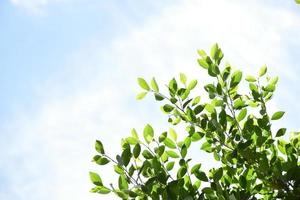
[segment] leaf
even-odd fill
[[[121,190],[126,189],[128,189],[128,183],[125,177],[125,175],[121,174],[119,177],[118,185]]]
[[[153,139],[154,133],[154,132],[152,127],[150,126],[152,125],[147,124],[144,129],[143,134],[145,140],[148,145]]]
[[[216,170],[213,176],[214,180],[217,181],[218,181],[222,178],[223,174],[223,169],[222,168],[218,168],[220,169]]]
[[[265,75],[267,71],[267,67],[268,66],[264,65],[260,68],[259,73],[260,78],[261,77]]]
[[[169,132],[172,139],[175,141],[177,140],[177,134],[174,129],[170,128],[169,127]]]
[[[203,171],[198,171],[193,174],[197,177],[195,178],[197,178],[202,181],[203,181],[207,182],[208,180],[207,176],[206,175]]]
[[[209,68],[209,64],[207,63],[205,59],[197,59],[199,65],[205,69],[208,69]]]
[[[131,145],[134,145],[138,143],[140,141],[134,137],[128,137],[124,140]]]
[[[147,94],[147,92],[142,92],[138,94],[137,93],[136,98],[138,100],[142,100]]]
[[[159,137],[159,142],[163,142],[165,140],[167,136],[167,132],[163,132]]]
[[[166,166],[167,171],[169,171],[173,169],[175,162],[173,161],[169,162],[168,162]]]
[[[286,128],[281,128],[277,131],[276,136],[276,137],[280,137],[284,135],[286,132]]]
[[[103,145],[101,141],[97,140],[96,140],[95,144],[95,148],[98,153],[104,154],[105,153]]]
[[[104,157],[99,157],[95,158],[94,156],[94,160],[97,164],[101,165],[105,165],[110,162],[109,159],[108,159]]]
[[[92,188],[90,192],[95,193],[103,194],[107,194],[111,192],[112,191],[108,188],[104,186],[98,186],[94,188]]]
[[[190,90],[194,89],[197,84],[197,79],[196,81],[195,79],[191,81],[188,86],[187,89]]]
[[[155,79],[156,78],[152,78],[151,82],[151,86],[152,88],[155,92],[159,92],[159,88]]]
[[[238,70],[236,71],[232,74],[230,85],[231,89],[232,88],[238,85],[240,82],[242,78],[242,72]]]
[[[296,0],[294,1],[298,4],[300,4],[300,0]]]
[[[176,149],[176,145],[175,142],[174,142],[169,138],[165,138],[165,140],[163,141],[166,146],[173,149]]]
[[[219,48],[217,43],[216,43],[212,46],[210,54],[212,58],[216,60],[218,54]]]
[[[193,174],[197,172],[197,170],[198,172],[201,166],[201,164],[197,164],[193,166],[191,170],[192,175]]]
[[[283,116],[285,112],[283,111],[279,111],[277,112],[276,112],[272,115],[271,120],[277,120],[281,118],[283,117],[281,116]]]
[[[143,157],[147,159],[152,159],[153,157],[153,156],[150,151],[146,150],[145,149],[142,153]]]
[[[122,153],[121,156],[123,164],[126,166],[128,165],[132,156],[132,154],[130,150],[130,147],[126,148],[125,148]]]
[[[187,78],[185,74],[184,73],[180,73],[180,81],[184,84],[186,84]]]
[[[257,81],[255,77],[250,75],[246,76],[245,80],[249,82],[256,82]]]
[[[146,81],[142,78],[138,78],[137,81],[138,79],[138,83],[142,89],[144,89],[148,91],[150,90],[150,88]]]
[[[192,102],[192,106],[194,106],[198,104],[200,102],[201,98],[202,97],[198,96],[197,97],[196,96]]]
[[[201,149],[207,152],[212,152],[212,149],[211,144],[206,141],[206,142],[203,143],[201,147]]]
[[[101,177],[96,173],[94,172],[89,172],[90,179],[93,183],[94,184],[98,186],[102,186],[103,185]]]
[[[173,106],[169,104],[165,104],[162,108],[164,112],[169,113],[175,108]]]
[[[141,150],[141,147],[139,143],[138,143],[134,146],[133,150],[133,154],[134,158],[138,158],[140,154]]]
[[[237,121],[241,122],[239,121],[241,121],[246,117],[247,113],[247,109],[245,108],[243,109],[239,112],[239,113],[237,117]]]
[[[166,151],[167,155],[172,158],[179,158],[179,155],[175,152],[171,150],[167,150],[169,151]]]

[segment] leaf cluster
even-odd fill
[[[300,199],[300,164],[298,159],[300,154],[300,136],[298,132],[293,133],[288,141],[283,138],[286,134],[286,128],[281,128],[275,131],[271,127],[275,120],[281,119],[284,115],[284,111],[277,111],[269,115],[266,104],[272,99],[279,77],[267,77],[267,66],[262,66],[256,76],[247,76],[243,78],[242,71],[236,70],[228,63],[221,66],[221,62],[224,54],[217,44],[212,47],[209,55],[203,50],[198,51],[199,56],[198,63],[214,81],[203,86],[209,99],[207,102],[202,102],[201,97],[192,95],[192,91],[198,85],[198,80],[189,80],[185,74],[181,73],[178,79],[174,78],[170,80],[167,86],[168,94],[162,94],[154,77],[149,84],[144,78],[138,78],[138,83],[143,91],[137,95],[137,99],[142,99],[148,94],[154,94],[154,99],[162,103],[161,109],[168,117],[168,121],[173,128],[181,123],[186,127],[183,140],[178,140],[176,131],[172,128],[160,133],[155,132],[152,126],[148,123],[144,128],[141,135],[133,128],[130,136],[122,140],[121,153],[114,158],[105,153],[103,145],[100,141],[96,141],[95,148],[97,153],[92,160],[99,165],[105,165],[110,163],[118,177],[118,185],[109,187],[103,184],[99,174],[90,171],[90,177],[95,186],[91,191],[97,193],[106,194],[112,192],[122,199],[152,199],[191,200],[195,199],[222,200],[229,200],[282,199],[293,200]],[[199,144],[199,151],[204,151],[213,155],[214,159],[220,163],[220,167],[214,167],[207,171],[202,170],[201,163],[191,164],[192,158],[187,155],[192,143]],[[239,92],[239,87],[244,79],[248,87],[248,91],[243,93]]]

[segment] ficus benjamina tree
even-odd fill
[[[121,199],[188,200],[198,199],[219,200],[251,200],[258,199],[269,200],[277,199],[300,200],[300,163],[298,159],[300,154],[300,132],[293,132],[288,138],[285,127],[274,130],[271,124],[283,117],[284,111],[269,112],[266,105],[272,99],[279,77],[268,77],[266,65],[262,66],[256,76],[249,75],[243,78],[242,71],[234,69],[228,63],[220,65],[224,54],[216,43],[211,49],[209,54],[202,50],[198,51],[199,56],[198,63],[212,78],[212,82],[204,86],[207,101],[203,102],[200,96],[192,95],[197,84],[197,80],[189,80],[185,74],[181,73],[179,77],[171,79],[167,85],[167,94],[161,93],[155,78],[148,82],[142,78],[138,78],[138,83],[143,91],[137,95],[137,99],[142,99],[148,94],[153,94],[154,99],[162,103],[161,109],[168,117],[168,121],[172,127],[161,133],[157,133],[151,125],[147,124],[139,135],[133,128],[130,136],[121,140],[121,152],[115,158],[110,156],[105,150],[105,145],[97,139],[95,146],[97,152],[92,161],[101,166],[109,164],[118,177],[117,184],[108,185],[102,180],[100,175],[94,172],[90,172],[90,178],[94,185],[90,192],[104,194],[113,193]],[[199,145],[199,151],[204,151],[210,154],[220,164],[208,170],[204,170],[200,163],[189,157],[189,150],[192,144]],[[179,141],[175,129],[180,123],[185,129],[180,135],[183,139]],[[240,92],[241,84],[247,88]]]

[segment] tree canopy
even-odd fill
[[[130,136],[121,140],[121,152],[114,158],[107,153],[101,141],[97,140],[95,146],[97,153],[92,159],[97,165],[110,165],[119,178],[117,185],[110,185],[101,179],[100,175],[95,172],[90,172],[90,178],[95,187],[91,189],[91,192],[103,194],[113,193],[122,199],[187,200],[199,199],[218,200],[253,200],[258,199],[269,200],[277,199],[296,200],[300,199],[300,163],[298,159],[300,154],[300,132],[292,132],[288,138],[285,126],[275,131],[271,124],[282,118],[285,112],[280,110],[270,113],[266,105],[272,98],[279,78],[267,76],[267,69],[265,65],[261,67],[257,75],[250,75],[243,77],[242,71],[235,69],[228,63],[220,64],[224,55],[218,44],[214,44],[208,54],[203,50],[198,51],[199,56],[198,63],[212,78],[212,82],[204,86],[207,97],[206,103],[201,96],[193,96],[193,91],[197,86],[197,80],[189,80],[185,74],[181,73],[178,78],[171,79],[167,85],[167,94],[162,94],[154,77],[148,82],[142,78],[138,78],[138,83],[143,91],[136,96],[139,100],[144,98],[148,95],[153,94],[155,100],[162,103],[162,111],[167,115],[170,128],[161,133],[157,133],[151,125],[147,124],[139,135],[133,128]],[[202,164],[189,157],[189,151],[192,144],[199,145],[199,151],[210,153],[219,164],[206,171],[202,168]],[[185,126],[185,132],[179,135],[184,137],[180,141],[175,128],[180,124]],[[248,90],[242,92],[239,88],[242,84]]]

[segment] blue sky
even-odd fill
[[[162,84],[180,72],[185,72],[188,76],[205,80],[205,76],[196,64],[196,49],[201,48],[208,49],[213,43],[218,42],[224,50],[226,57],[234,66],[254,75],[262,64],[268,64],[271,75],[280,75],[278,91],[270,106],[271,112],[279,109],[287,111],[284,121],[274,126],[287,126],[290,131],[299,130],[299,76],[300,68],[297,61],[300,56],[300,8],[292,1],[283,0],[271,1],[205,0],[179,1],[169,0],[158,3],[151,1],[142,1],[56,0],[5,0],[0,2],[0,88],[1,94],[0,103],[0,199],[14,200],[63,199],[115,199],[111,197],[101,197],[87,193],[91,185],[86,174],[90,170],[98,170],[90,161],[93,154],[93,143],[96,138],[100,138],[105,142],[111,144],[112,153],[117,152],[120,138],[126,136],[133,126],[141,130],[144,124],[150,123],[158,130],[162,131],[168,126],[159,110],[159,106],[148,99],[142,102],[136,102],[134,98],[139,90],[135,82],[137,76],[151,77],[156,76],[158,81]],[[109,170],[103,176],[112,181]]]

